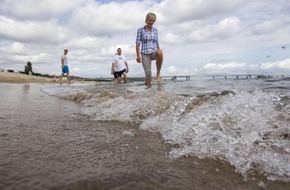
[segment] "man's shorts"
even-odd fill
[[[69,73],[69,69],[68,66],[64,66],[62,69],[62,73]]]
[[[114,72],[114,76],[115,78],[122,77],[123,72],[126,72],[126,69],[121,70],[123,71],[118,71]]]

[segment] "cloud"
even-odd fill
[[[277,30],[279,30],[279,28],[283,28],[283,26],[285,23],[285,21],[281,20],[267,20],[267,21],[260,23],[259,23],[254,27],[253,32],[254,33],[259,34],[264,33],[275,32]]]
[[[170,67],[166,68],[167,73],[174,74],[178,71],[177,70],[175,66],[168,66]]]
[[[166,24],[181,22],[185,22],[193,20],[197,20],[206,18],[218,15],[223,14],[226,12],[231,12],[238,6],[239,6],[242,1],[243,0],[234,0],[230,1],[224,0],[214,0],[216,1],[206,0],[194,1],[194,2],[190,0],[163,0],[159,5],[157,9],[156,7],[157,12],[160,12],[160,22]]]
[[[163,38],[164,41],[166,41],[166,43],[171,44],[176,44],[180,43],[181,39],[181,37],[177,34],[176,34],[169,32],[170,33],[166,33]]]
[[[194,42],[198,41],[202,42],[222,40],[236,36],[239,31],[239,27],[240,21],[239,19],[235,17],[230,17],[232,18],[226,18],[220,21],[219,23],[201,27],[203,28],[198,28],[193,31],[190,35],[190,39]]]
[[[56,43],[63,40],[65,38],[62,34],[61,29],[57,24],[56,20],[51,20],[43,22],[31,21],[19,21],[10,19],[4,16],[0,16],[0,36],[3,38],[11,40],[24,42],[35,43],[41,42],[42,43]]]
[[[78,7],[88,2],[90,0],[79,0],[75,1],[67,0],[40,0],[42,1],[36,0],[21,0],[23,1],[15,0],[3,0],[1,1],[0,10],[1,14],[5,15],[10,18],[13,18],[17,20],[34,20],[38,21],[49,20],[49,19],[58,17],[61,15],[65,15],[76,7]]]
[[[236,73],[238,71],[244,71],[248,68],[247,67],[246,63],[226,63],[222,64],[216,63],[207,63],[203,68],[204,71],[212,73],[219,73],[223,74],[228,72],[231,73]]]
[[[95,2],[90,2],[81,7],[75,9],[71,17],[68,22],[69,27],[74,30],[77,31],[83,35],[104,36],[110,36],[117,33],[127,32],[128,30],[132,30],[136,28],[136,27],[144,17],[144,13],[142,14],[144,3],[133,1],[129,1],[123,3],[113,2],[106,4],[102,4]],[[130,8],[130,10],[127,9]]]
[[[22,70],[27,61],[31,61],[37,71],[45,73],[60,73],[60,57],[65,49],[69,49],[69,65],[73,75],[89,76],[93,77],[102,76],[111,77],[110,68],[113,56],[117,48],[121,47],[129,62],[130,70],[129,76],[143,76],[144,72],[141,64],[136,64],[135,41],[137,29],[145,25],[145,17],[148,12],[156,12],[157,20],[154,26],[158,29],[160,46],[164,52],[163,75],[169,75],[173,73],[186,74],[196,74],[204,72],[231,72],[235,73],[261,69],[266,72],[289,72],[289,49],[282,52],[281,45],[290,46],[290,14],[289,10],[290,2],[286,0],[258,0],[254,1],[240,0],[201,0],[197,1],[183,0],[113,1],[107,0],[102,1],[88,0],[44,0],[40,1],[32,0],[2,0],[0,7],[0,61],[1,67],[12,67],[16,70]],[[154,62],[151,71],[156,71]],[[266,60],[267,55],[272,55]]]
[[[262,63],[261,66],[261,68],[266,70],[279,69],[290,69],[290,59],[287,59],[285,60],[273,62]]]

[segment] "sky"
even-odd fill
[[[33,71],[44,74],[61,75],[60,59],[64,49],[69,49],[68,60],[70,71],[70,75],[93,78],[97,77],[111,77],[111,65],[116,49],[121,47],[129,65],[128,77],[144,77],[144,72],[142,64],[136,62],[135,44],[137,29],[145,25],[145,17],[148,12],[153,12],[158,16],[154,25],[158,30],[160,47],[164,55],[164,59],[161,72],[162,76],[186,75],[239,74],[259,74],[290,75],[290,0],[284,0],[149,0],[119,0],[115,1],[105,0],[1,0],[0,9],[0,67],[17,71],[23,71],[28,60],[32,63]],[[153,61],[152,66],[153,76],[156,71],[156,66]]]

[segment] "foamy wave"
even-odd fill
[[[167,110],[174,101],[174,96],[161,92],[155,89],[150,89],[143,92],[136,93],[121,94],[117,92],[110,92],[102,93],[97,97],[93,98],[85,104],[90,106],[83,109],[83,114],[91,116],[94,120],[103,121],[119,121],[127,123],[135,123],[139,124],[143,122],[146,118],[150,117],[154,117],[159,115]]]
[[[213,158],[227,161],[236,167],[236,170],[245,175],[255,170],[266,175],[269,179],[273,180],[277,179],[286,181],[290,181],[290,139],[288,138],[290,131],[288,122],[290,118],[288,114],[287,106],[290,102],[283,102],[278,94],[269,93],[265,93],[260,90],[257,90],[252,93],[246,92],[238,92],[234,95],[224,96],[220,96],[217,98],[210,98],[205,102],[199,106],[186,111],[186,101],[181,102],[157,117],[149,118],[140,125],[141,129],[160,132],[167,143],[175,145],[170,154],[174,158],[185,156],[195,156],[201,158]],[[174,110],[180,110],[179,112]]]
[[[80,83],[79,84],[63,85],[59,85],[55,84],[51,85],[46,85],[41,88],[42,91],[50,95],[55,96],[62,99],[70,100],[78,102],[82,102],[84,100],[92,98],[93,94],[90,93],[85,90],[87,88],[92,86],[94,84],[88,83],[83,83],[85,84]]]
[[[283,97],[277,93],[265,92],[257,89],[250,92],[228,89],[223,89],[223,92],[211,92],[200,95],[192,93],[184,88],[180,92],[185,91],[186,95],[176,94],[173,89],[172,91],[153,88],[147,89],[141,89],[136,85],[132,87],[103,85],[97,87],[93,86],[48,88],[45,91],[58,97],[81,101],[83,104],[82,114],[88,116],[97,121],[117,121],[141,125],[139,129],[160,133],[168,144],[172,144],[174,148],[169,153],[173,158],[177,158],[185,156],[192,156],[200,158],[212,158],[222,160],[230,163],[235,166],[236,170],[245,176],[253,171],[257,171],[265,175],[272,180],[277,180],[290,181],[290,129],[289,124],[290,118],[289,114],[290,106],[290,101],[288,97]]]

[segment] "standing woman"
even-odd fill
[[[163,55],[162,51],[159,46],[158,37],[158,33],[157,29],[153,26],[156,20],[156,15],[153,13],[148,13],[145,20],[146,24],[144,27],[139,28],[137,32],[136,45],[136,53],[137,57],[136,60],[139,64],[142,60],[143,69],[144,67],[145,77],[145,85],[150,86],[151,86],[152,75],[151,70],[151,62],[152,60],[156,60],[156,64],[157,70],[156,79],[160,84],[161,80],[160,72],[163,60]],[[141,49],[140,51],[140,47],[141,45]]]

